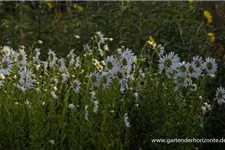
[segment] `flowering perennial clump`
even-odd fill
[[[46,61],[41,60],[39,57],[41,53],[39,48],[36,48],[29,59],[24,47],[17,51],[8,46],[4,46],[1,50],[5,54],[0,57],[0,87],[2,88],[12,81],[14,87],[25,93],[30,91],[40,93],[46,93],[54,100],[58,102],[61,98],[65,99],[66,107],[72,111],[79,107],[74,102],[72,97],[61,96],[68,93],[60,93],[65,87],[69,89],[67,92],[73,92],[74,95],[79,95],[84,115],[84,119],[88,121],[92,118],[91,110],[98,116],[99,109],[103,109],[105,107],[109,107],[110,113],[114,113],[114,102],[109,106],[103,106],[103,101],[98,97],[101,95],[108,94],[112,89],[116,90],[118,89],[121,95],[125,95],[129,91],[133,92],[132,97],[138,103],[134,106],[139,106],[138,102],[142,96],[141,95],[142,86],[145,84],[146,72],[148,72],[148,67],[144,67],[138,62],[145,61],[145,58],[139,58],[133,53],[131,49],[122,47],[116,50],[117,53],[113,53],[108,46],[108,42],[112,42],[112,38],[105,38],[101,32],[97,32],[92,41],[96,46],[92,47],[88,44],[84,46],[84,50],[82,55],[78,56],[75,54],[75,50],[71,50],[66,58],[59,58],[51,48],[48,52],[48,57]],[[165,48],[160,44],[156,44],[152,37],[150,37],[150,44],[157,55],[159,63],[156,75],[160,76],[162,74],[166,75],[169,79],[173,81],[175,93],[183,88],[189,88],[189,90],[193,92],[198,89],[198,81],[209,75],[211,77],[216,75],[217,65],[215,59],[208,57],[204,59],[200,56],[194,56],[190,62],[181,61],[179,56],[173,52],[166,53]],[[217,89],[216,96],[217,103],[221,105],[221,104],[225,103],[225,90],[221,87]],[[128,117],[128,113],[124,111],[123,119],[126,127],[132,127],[132,122]],[[90,103],[81,101],[83,97],[90,100]],[[45,106],[47,102],[41,101],[42,105]],[[201,108],[206,111],[206,105]],[[139,86],[132,86],[138,83],[140,83]],[[123,99],[117,101],[123,102]],[[47,85],[49,89],[45,89]]]

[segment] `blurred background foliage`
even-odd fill
[[[137,55],[140,55],[141,48],[145,45],[151,35],[157,44],[163,44],[167,51],[175,51],[184,60],[189,61],[193,55],[210,56],[216,58],[219,66],[215,80],[210,83],[213,87],[208,86],[210,92],[206,93],[209,97],[215,95],[215,88],[220,85],[225,86],[225,52],[224,48],[225,44],[225,2],[202,2],[188,1],[174,2],[170,1],[164,2],[159,2],[155,1],[149,2],[133,2],[129,1],[111,2],[89,2],[67,1],[0,1],[0,45],[9,45],[15,49],[18,49],[19,45],[23,45],[28,49],[35,42],[39,40],[43,41],[43,45],[38,45],[41,50],[42,57],[44,60],[47,56],[48,49],[55,50],[59,56],[65,56],[73,48],[77,54],[83,52],[83,47],[82,43],[87,43],[92,35],[97,31],[101,31],[103,34],[113,38],[114,42],[109,44],[112,48],[112,52],[121,45],[131,48]],[[225,122],[224,118],[225,112],[225,108],[220,107],[215,107],[209,116],[209,120],[202,137],[212,138],[214,137],[218,138],[225,137]],[[205,10],[209,11],[212,16],[212,23],[207,23],[207,19],[203,16]],[[213,149],[212,144],[202,144],[199,148],[206,148]],[[222,149],[222,146],[218,144],[218,149]],[[145,56],[150,53],[144,53]]]

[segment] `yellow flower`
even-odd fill
[[[152,37],[153,36],[149,36],[149,38],[148,43],[154,47],[156,46],[156,43]]]
[[[53,5],[49,2],[47,2],[46,5],[47,5],[49,9],[53,8]]]
[[[84,10],[83,7],[75,4],[74,3],[73,8],[74,8],[80,11],[81,12]]]
[[[204,15],[207,20],[207,24],[213,23],[212,22],[212,16],[209,11],[205,10],[207,11],[204,11]]]
[[[210,42],[213,43],[215,42],[215,38],[216,38],[214,33],[212,32],[211,32],[207,33],[207,34],[210,39]]]
[[[193,3],[193,0],[188,0],[189,4]]]

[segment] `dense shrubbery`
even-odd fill
[[[224,112],[223,105],[225,101],[224,78],[224,47],[223,38],[224,26],[212,25],[214,20],[210,12],[203,9],[201,2],[84,2],[77,3],[73,2],[0,2],[3,19],[1,19],[1,28],[0,83],[0,149],[140,149],[192,149],[196,147],[203,148],[208,145],[196,145],[192,143],[180,144],[152,143],[150,139],[161,138],[220,138],[225,137],[219,133],[213,134],[215,119],[219,121]],[[217,5],[217,13],[223,15]],[[223,120],[215,126],[223,126]]]

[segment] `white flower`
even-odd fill
[[[81,82],[80,81],[76,79],[73,83],[73,89],[75,93],[79,93],[80,88],[81,84]]]
[[[124,74],[124,71],[120,69],[117,69],[116,74],[115,72],[115,77],[118,79],[121,84],[128,82],[127,81],[127,79]]]
[[[124,122],[126,127],[130,127],[130,124],[128,120],[129,118],[127,113],[125,113],[124,118]]]
[[[158,44],[155,48],[156,51],[159,57],[160,57],[165,53],[164,48],[162,45],[163,44]]]
[[[210,74],[214,74],[216,72],[217,68],[217,64],[215,60],[215,59],[208,57],[205,59],[204,67],[207,73]]]
[[[139,96],[138,92],[135,92],[134,95],[137,100]]]
[[[201,106],[201,108],[203,112],[203,114],[205,114],[207,110],[205,106]]]
[[[80,56],[76,57],[75,66],[76,68],[80,67],[80,57],[78,57]]]
[[[66,68],[65,65],[65,60],[62,58],[58,60],[58,67],[60,72],[61,72]]]
[[[218,88],[217,89],[216,96],[215,100],[217,100],[217,103],[220,105],[224,103],[225,103],[225,89],[221,87],[220,87]]]
[[[106,90],[108,88],[112,81],[111,77],[109,73],[105,73],[105,71],[102,75],[102,82],[104,90]]]
[[[69,110],[70,109],[74,109],[75,108],[74,103],[73,105],[72,103],[68,105]]]
[[[100,83],[100,80],[101,78],[98,72],[94,71],[93,73],[92,71],[88,77],[90,79],[92,86],[97,87],[99,87]]]
[[[181,62],[183,63],[179,63],[178,72],[180,74],[184,76],[186,76],[188,71],[188,68],[186,67],[188,67],[185,61]]]
[[[31,70],[24,68],[19,71],[20,76],[19,85],[17,85],[25,89],[30,89],[34,87],[34,83],[36,83],[35,76]]]
[[[74,53],[74,49],[72,49],[67,56],[67,57],[69,61],[69,66],[72,66],[74,63],[75,62],[74,57],[75,57]]]
[[[190,76],[189,78],[187,75],[180,72],[176,72],[173,77],[174,81],[174,82],[176,85],[175,90],[178,90],[176,88],[182,87],[186,87],[191,84],[192,80],[191,82]]]
[[[34,52],[35,52],[35,54],[34,61],[39,65],[41,61],[40,60],[39,58],[40,54],[40,49],[38,48],[36,48]]]
[[[10,56],[10,55],[14,54],[14,50],[9,46],[3,46],[2,50],[3,52],[6,56]]]
[[[86,45],[83,45],[84,51],[86,51],[86,52],[90,57],[93,53],[92,49],[90,49],[90,47],[87,43]]]
[[[51,91],[51,95],[53,99],[57,99],[58,98],[54,91]]]
[[[17,60],[16,58],[17,62],[16,63],[22,66],[25,66],[27,62],[27,55],[25,51],[24,50],[20,50],[18,54],[17,52]]]
[[[122,52],[120,61],[121,61],[123,67],[129,72],[130,72],[132,68],[132,64],[136,58],[136,55],[135,57],[131,50],[127,48],[126,50]]]
[[[8,75],[12,72],[13,62],[10,58],[10,56],[5,56],[0,63],[0,72],[1,74]]]
[[[62,83],[63,83],[70,77],[69,73],[62,73]]]
[[[175,52],[169,52],[171,53],[167,54],[166,55],[161,57],[159,61],[159,67],[161,71],[165,69],[167,72],[171,73],[175,70],[176,70],[179,65],[180,59],[177,54],[173,53]]]
[[[96,113],[97,113],[99,101],[97,100],[94,101],[94,105],[93,112]]]
[[[90,93],[92,101],[94,99],[96,99],[95,95],[95,91],[91,91]]]
[[[110,74],[114,75],[116,73],[117,67],[116,58],[115,60],[114,56],[107,56],[106,60],[105,61],[105,65],[106,69]]]
[[[85,105],[85,120],[88,121],[89,120],[88,117],[88,105]]]
[[[195,64],[197,68],[203,69],[203,62],[202,57],[198,56],[194,56],[192,59],[192,63],[194,63]]]
[[[56,62],[57,58],[55,53],[50,49],[48,53],[49,66],[52,67],[56,64]]]
[[[201,69],[196,67],[195,63],[190,64],[192,63],[187,63],[186,65],[188,72],[188,74],[192,77],[197,79],[197,77],[198,79],[201,74],[202,70]]]
[[[105,43],[104,36],[101,32],[102,31],[100,31],[96,32],[96,34],[95,39],[98,44],[98,47],[100,47],[100,43],[101,44]]]

